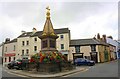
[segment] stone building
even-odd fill
[[[108,54],[109,50],[109,45],[103,42],[100,42],[99,40],[92,38],[90,39],[81,39],[71,40],[70,42],[70,46],[71,60],[75,60],[74,59],[79,57],[80,58],[86,58],[92,60],[94,60],[96,63],[101,62],[109,61],[109,52]],[[106,51],[108,52],[105,52]]]

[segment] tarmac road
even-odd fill
[[[65,76],[66,77],[118,77],[118,61],[114,61],[105,63],[100,64],[96,64],[95,66],[88,67],[90,66],[86,67],[88,69],[86,71],[80,72],[73,74]]]

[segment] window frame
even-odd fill
[[[80,46],[75,46],[75,51],[76,53],[80,53]],[[78,51],[78,49],[79,49],[79,50]]]
[[[64,49],[64,44],[61,44],[61,49]]]
[[[36,53],[37,50],[37,46],[34,46],[34,50]]]
[[[16,49],[16,46],[14,45],[13,51],[17,50]]]
[[[64,37],[64,35],[60,35],[60,39],[63,39]]]
[[[29,49],[26,49],[26,55],[30,54],[29,53]]]
[[[5,49],[5,52],[7,52],[7,46]]]
[[[22,56],[24,56],[24,50],[22,50]]]
[[[91,45],[91,50],[92,52],[96,51],[96,45]]]
[[[25,41],[22,41],[22,46],[26,45],[25,44]]]
[[[29,41],[26,41],[26,45],[29,45]]]

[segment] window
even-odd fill
[[[24,41],[22,41],[22,46],[24,46]]]
[[[34,38],[35,43],[37,40],[37,38]]]
[[[75,49],[76,53],[80,53],[80,46],[75,46]]]
[[[29,50],[29,49],[26,49],[26,53],[28,56]]]
[[[15,56],[14,59],[15,61]]]
[[[65,37],[62,35],[60,35],[60,38],[63,39]]]
[[[91,51],[96,51],[96,45],[91,45]]]
[[[54,40],[50,40],[50,46],[51,48],[55,48],[56,45],[54,44],[56,44]]]
[[[29,45],[29,41],[28,40],[26,45]]]
[[[5,62],[7,62],[7,58],[5,58]]]
[[[24,50],[22,50],[22,57],[24,54]]]
[[[7,48],[6,46],[5,52],[7,52]]]
[[[61,49],[64,49],[64,44],[61,44]]]
[[[42,41],[42,48],[46,48],[47,46],[47,40],[43,40],[45,41]]]
[[[34,46],[34,51],[37,51],[37,46]]]
[[[15,44],[14,47],[13,51],[15,51]]]

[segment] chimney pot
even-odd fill
[[[33,33],[37,32],[37,29],[33,27],[32,31],[33,29]]]
[[[106,41],[106,35],[102,35],[103,37],[102,38],[105,43]]]

